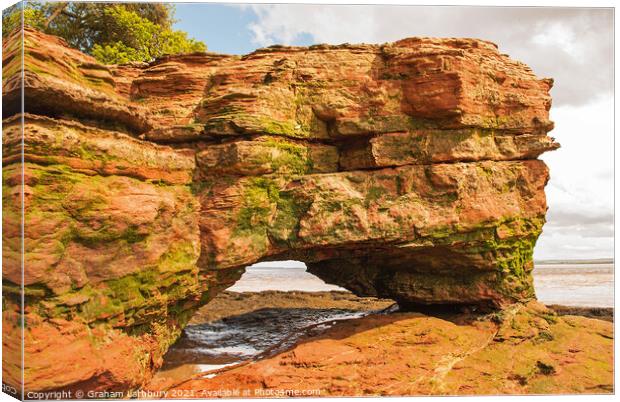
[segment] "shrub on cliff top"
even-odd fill
[[[23,7],[24,24],[63,38],[72,46],[93,56],[102,63],[115,64],[133,61],[150,61],[165,54],[186,53],[207,50],[204,43],[187,37],[185,32],[172,29],[174,9],[173,5],[158,3],[130,3],[124,4],[102,3],[76,3],[72,2],[50,3],[27,1]],[[3,10],[3,36],[7,35],[21,24],[20,4]]]

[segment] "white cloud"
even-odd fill
[[[551,108],[551,117],[555,122],[555,129],[551,132],[563,146],[560,150],[545,154],[541,158],[549,165],[551,178],[546,190],[549,209],[548,220],[536,249],[536,258],[576,258],[609,257],[613,255],[613,215],[614,205],[613,182],[613,99],[599,100],[583,106],[564,106]]]
[[[471,37],[487,39],[499,44],[501,50],[526,63],[541,77],[553,77],[556,83],[553,92],[555,105],[570,104],[586,104],[598,96],[610,96],[612,92],[613,64],[613,13],[612,9],[561,8],[459,7],[324,5],[282,4],[274,5],[256,4],[251,6],[258,19],[249,27],[254,34],[254,42],[261,46],[276,44],[289,44],[303,34],[311,35],[316,43],[384,43],[412,36]]]
[[[577,40],[577,35],[573,27],[560,23],[554,23],[552,24],[546,25],[538,32],[532,36],[532,43],[545,47],[549,46],[561,49],[572,56],[573,58],[582,59],[587,52],[585,45]]]
[[[312,35],[317,43],[327,43],[362,42],[367,38],[378,37],[374,31],[375,19],[372,13],[358,12],[359,6],[295,5],[251,5],[258,18],[257,22],[250,25],[250,30],[255,34],[254,42],[261,46],[276,44],[290,44],[303,33]],[[343,24],[343,14],[348,9],[356,16],[355,29],[345,20]]]

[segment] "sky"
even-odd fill
[[[546,189],[549,208],[546,225],[535,249],[535,259],[583,259],[613,257],[613,247],[614,112],[613,83],[613,10],[600,8],[431,7],[411,6],[254,4],[250,5],[219,4],[176,4],[176,28],[187,31],[190,36],[205,42],[210,51],[231,54],[246,54],[257,48],[274,44],[307,45],[318,43],[383,43],[413,36],[472,37],[490,40],[498,44],[501,52],[529,65],[538,76],[554,78],[552,117],[556,128],[550,133],[562,146],[560,150],[545,154],[541,157],[550,167],[551,179]]]

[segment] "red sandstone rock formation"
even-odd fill
[[[319,396],[327,397],[350,396],[458,395],[547,394],[583,393],[598,394],[613,392],[613,327],[612,323],[576,316],[559,317],[535,301],[524,305],[516,305],[493,317],[444,314],[441,318],[415,313],[400,313],[388,315],[373,315],[357,320],[340,322],[318,337],[301,341],[290,350],[257,362],[222,372],[213,378],[203,376],[176,385],[169,391],[170,395],[193,395],[198,398],[226,392],[252,396]],[[303,394],[314,390],[314,395]]]
[[[559,146],[548,135],[551,79],[538,79],[528,67],[501,54],[493,43],[471,39],[412,38],[385,45],[319,45],[308,48],[273,46],[241,57],[206,54],[169,56],[147,64],[104,66],[53,37],[26,29],[24,45],[24,115],[20,109],[20,34],[4,42],[3,104],[5,109],[3,179],[5,334],[18,332],[22,250],[24,254],[26,390],[46,390],[66,388],[125,389],[138,387],[146,381],[193,312],[240,277],[246,265],[262,260],[295,259],[307,262],[311,273],[359,294],[393,298],[401,304],[467,304],[494,308],[535,298],[531,275],[533,248],[545,222],[547,167],[536,157]],[[20,344],[15,338],[3,337],[5,381],[19,384]],[[20,241],[22,184],[24,196],[24,250]],[[62,370],[80,364],[80,370]]]

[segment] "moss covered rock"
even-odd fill
[[[15,332],[25,318],[26,384],[31,391],[64,388],[129,389],[141,386],[161,363],[162,356],[195,311],[240,278],[245,266],[259,261],[293,259],[304,261],[317,276],[359,294],[393,298],[403,305],[467,304],[477,308],[502,308],[535,298],[531,275],[533,250],[544,223],[547,206],[544,193],[549,171],[536,157],[559,146],[547,133],[553,126],[548,117],[551,80],[538,79],[529,68],[504,56],[489,42],[471,39],[411,38],[389,44],[266,48],[244,56],[201,54],[167,56],[149,63],[105,67],[56,38],[28,29],[3,42],[3,99],[5,110],[3,141],[3,326]],[[4,378],[18,383],[21,347],[18,338],[7,336]],[[22,47],[26,114],[20,114]],[[26,302],[21,312],[22,284]]]

